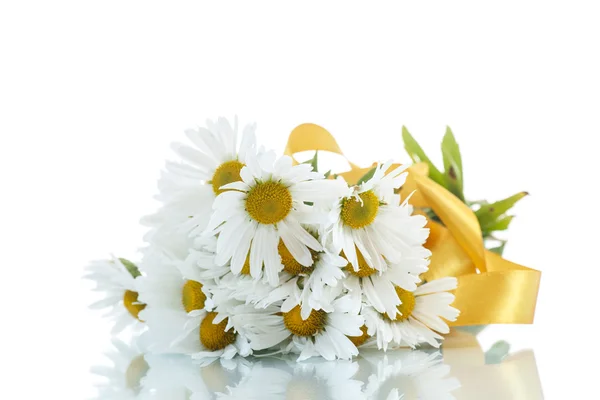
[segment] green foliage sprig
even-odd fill
[[[516,194],[495,202],[481,201],[466,201],[464,194],[464,180],[462,160],[459,146],[451,129],[447,127],[441,146],[444,170],[440,171],[433,163],[410,133],[407,128],[403,126],[402,135],[405,149],[414,163],[423,162],[429,166],[429,178],[444,187],[471,208],[474,212],[479,222],[483,237],[486,241],[486,245],[493,242],[500,245],[488,246],[490,250],[502,254],[506,241],[495,237],[494,232],[507,230],[515,215],[509,215],[508,211],[520,200],[529,194],[525,192],[520,192]],[[435,220],[439,220],[432,210],[424,210]]]

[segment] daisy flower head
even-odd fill
[[[217,195],[223,192],[222,186],[240,180],[240,170],[244,166],[247,152],[256,146],[255,125],[246,125],[242,131],[241,140],[238,141],[238,123],[236,118],[232,125],[226,118],[218,118],[217,121],[208,120],[205,127],[186,130],[185,133],[192,145],[176,142],[171,146],[181,159],[180,162],[167,162],[165,171],[162,171],[159,183],[159,193],[156,197],[163,205],[155,214],[142,218],[142,223],[152,228],[145,238],[148,242],[156,245],[165,246],[183,259],[192,243],[191,232],[203,232],[209,219],[213,201]]]
[[[269,319],[265,320],[260,335],[250,335],[251,344],[258,349],[266,349],[284,343],[284,351],[299,354],[298,362],[314,356],[321,356],[327,360],[344,359],[348,360],[357,355],[358,351],[355,345],[349,337],[356,337],[362,335],[363,317],[352,311],[350,299],[343,295],[336,298],[332,297],[323,299],[331,304],[331,313],[323,310],[312,310],[306,319],[302,317],[301,304],[295,304],[293,300],[285,301],[277,313],[271,315]]]
[[[334,249],[341,251],[350,264],[356,276],[373,274],[378,271],[384,271],[389,263],[396,264],[400,263],[405,255],[412,257],[419,256],[426,259],[431,253],[422,246],[429,234],[429,230],[425,228],[426,222],[425,216],[412,216],[412,207],[406,201],[400,204],[400,197],[393,192],[404,184],[406,177],[405,166],[398,167],[386,174],[391,165],[391,161],[376,167],[373,176],[365,182],[351,188],[347,195],[341,199],[331,211],[329,225],[326,229],[326,234]]]
[[[391,318],[388,314],[383,314],[368,306],[363,306],[363,314],[368,331],[371,336],[376,335],[378,349],[387,350],[389,344],[396,346],[406,345],[414,348],[419,344],[425,342],[437,348],[443,338],[440,334],[449,334],[449,328],[446,321],[456,321],[460,311],[450,306],[454,302],[455,296],[450,291],[457,288],[457,278],[449,277],[431,281],[419,286],[413,292],[397,287],[395,289],[401,302],[397,307],[398,312],[395,318]]]
[[[146,304],[146,308],[140,312],[140,316],[146,323],[149,329],[144,334],[148,343],[148,348],[154,353],[188,353],[188,346],[182,345],[199,325],[206,314],[206,307],[211,305],[210,297],[205,280],[201,277],[198,270],[191,268],[184,262],[178,260],[159,249],[154,249],[146,254],[141,264],[147,274],[139,279],[139,298]],[[199,340],[195,337],[189,340]]]
[[[256,124],[246,125],[242,133],[241,140],[238,144],[238,122],[236,117],[232,126],[226,118],[218,118],[216,122],[210,120],[206,122],[207,127],[186,130],[185,134],[192,143],[192,147],[178,142],[171,146],[182,159],[184,163],[167,163],[167,172],[173,173],[172,186],[167,192],[174,194],[189,187],[196,187],[202,184],[207,184],[207,188],[216,196],[226,190],[222,186],[240,180],[240,172],[246,163],[245,159],[248,152],[256,146],[255,132]]]
[[[215,287],[210,290],[211,296],[210,307],[199,319],[199,323],[195,325],[191,331],[179,344],[186,349],[185,353],[190,355],[200,365],[208,365],[215,361],[220,360],[222,365],[231,364],[233,357],[239,354],[243,357],[251,355],[253,350],[250,346],[248,337],[246,333],[246,321],[243,317],[254,319],[259,319],[261,314],[265,312],[235,299],[226,287]]]
[[[93,281],[96,283],[95,291],[103,292],[105,297],[89,306],[93,309],[109,309],[106,315],[114,321],[113,334],[118,334],[128,326],[136,330],[140,329],[144,326],[139,316],[140,312],[147,306],[138,299],[137,280],[141,275],[136,265],[130,261],[123,258],[116,258],[114,257],[108,260],[100,260],[92,262],[87,268],[88,273],[84,277]]]
[[[264,307],[279,302],[294,304],[300,304],[302,318],[306,320],[313,310],[323,310],[327,312],[333,312],[333,307],[329,299],[339,296],[342,292],[343,286],[340,282],[346,277],[343,269],[347,264],[346,260],[325,248],[320,252],[313,252],[314,264],[310,267],[304,267],[291,257],[282,257],[285,272],[280,277],[281,284],[275,288],[271,288],[261,300],[255,302],[258,307]]]
[[[262,281],[253,279],[250,275],[249,257],[246,258],[244,265],[239,275],[234,275],[231,271],[229,263],[222,266],[217,265],[215,261],[216,253],[216,246],[217,238],[214,236],[203,236],[196,239],[195,248],[190,250],[190,253],[186,262],[186,268],[195,269],[203,281],[215,289],[222,288],[227,291],[227,296],[231,296],[233,299],[247,303],[256,303],[266,298],[273,291],[273,287]],[[282,279],[282,283],[286,280]]]
[[[224,265],[229,262],[234,275],[240,274],[248,258],[251,276],[255,279],[265,278],[271,286],[277,286],[279,281],[278,273],[284,269],[280,253],[280,241],[290,254],[301,266],[308,267],[314,263],[311,251],[321,251],[322,247],[318,240],[301,225],[325,221],[325,214],[319,212],[321,203],[332,203],[338,198],[342,188],[339,181],[325,180],[322,174],[313,171],[309,164],[292,165],[292,159],[286,155],[276,160],[270,153],[260,157],[256,153],[248,152],[246,156],[246,165],[239,171],[242,181],[231,183],[222,187],[225,191],[215,199],[212,217],[206,230],[211,234],[218,234],[215,262],[219,265]]]
[[[385,313],[392,319],[396,318],[401,301],[397,292],[397,288],[409,291],[414,291],[421,280],[419,276],[428,270],[429,259],[423,257],[424,253],[418,247],[415,252],[406,252],[400,262],[396,264],[388,264],[385,270],[379,271],[369,266],[362,255],[358,252],[358,272],[353,267],[348,261],[344,269],[347,275],[343,282],[353,300],[355,307],[360,308],[363,300],[379,313]]]

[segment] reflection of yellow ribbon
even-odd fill
[[[543,399],[541,384],[533,351],[525,350],[509,355],[497,364],[486,364],[485,355],[475,336],[467,332],[452,330],[445,340],[442,348],[444,363],[451,367],[451,376],[458,379],[461,384],[460,388],[452,392],[453,397],[464,399],[479,399],[483,398],[482,394],[491,395],[495,399],[534,400]]]
[[[447,190],[428,178],[427,165],[417,164],[410,167],[408,178],[400,193],[402,198],[416,190],[409,202],[416,207],[429,207],[439,216],[444,226],[429,220],[430,236],[425,246],[432,251],[430,269],[424,276],[425,281],[450,276],[458,277],[458,287],[455,292],[456,298],[453,305],[461,311],[460,317],[450,325],[457,326],[480,325],[499,323],[525,324],[533,322],[541,272],[511,262],[485,249],[479,224],[472,210]],[[301,151],[320,150],[332,152],[345,157],[335,139],[326,129],[314,124],[302,124],[291,132],[284,153],[291,156]],[[361,168],[349,161],[350,171],[340,174],[350,183],[354,183],[372,168]]]

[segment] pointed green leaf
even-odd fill
[[[318,170],[318,150],[316,150],[314,155],[313,158],[306,161],[301,164],[308,164],[312,166],[313,171],[317,172]]]
[[[443,174],[439,170],[431,161],[426,155],[422,148],[409,132],[406,127],[402,126],[402,137],[404,142],[404,146],[406,151],[414,163],[420,162],[424,162],[428,165],[429,169],[429,176],[432,180],[441,185],[445,187],[446,185],[445,179]]]
[[[459,147],[451,130],[448,126],[441,145],[445,173],[445,177],[447,184],[447,188],[456,196],[464,202],[463,185],[463,175],[462,160]]]
[[[486,224],[481,226],[484,236],[486,236],[486,233],[490,233],[494,231],[498,231],[507,230],[510,224],[514,217],[515,216],[503,216],[494,221],[492,221]]]
[[[521,192],[502,200],[493,203],[482,205],[475,213],[482,227],[492,223],[514,206],[517,202],[529,194],[526,192]]]
[[[137,266],[132,262],[124,258],[119,258],[119,261],[124,265],[127,270],[132,276],[134,278],[141,276],[141,274]]]
[[[489,249],[490,251],[502,256],[506,245],[506,241],[503,241],[499,246],[492,248]]]
[[[367,181],[373,177],[376,171],[377,167],[374,167],[371,169],[364,175],[358,180],[357,185],[359,185]]]

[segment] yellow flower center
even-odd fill
[[[287,329],[295,335],[298,336],[312,336],[323,330],[326,324],[327,318],[327,313],[322,310],[312,310],[309,316],[306,320],[303,320],[301,316],[301,309],[300,305],[296,305],[293,309],[286,313],[283,313],[284,323]]]
[[[360,270],[356,271],[351,263],[348,263],[344,269],[352,275],[363,278],[370,276],[378,272],[376,269],[370,267],[366,261],[364,257],[356,246],[356,252],[359,269]],[[342,250],[340,255],[345,258],[347,258]]]
[[[278,252],[281,258],[282,263],[285,271],[293,275],[298,275],[302,274],[307,275],[311,273],[314,269],[312,266],[318,259],[318,252],[310,249],[313,263],[309,266],[304,266],[295,259],[287,248],[282,240],[280,240],[278,246]]]
[[[390,318],[386,312],[383,317],[389,320],[398,322],[402,322],[408,319],[413,312],[416,305],[416,300],[415,296],[412,292],[408,291],[396,286],[395,289],[397,294],[399,298],[402,303],[396,307],[399,313],[397,313],[394,319]]]
[[[143,355],[139,355],[130,362],[130,364],[126,370],[125,375],[126,386],[130,389],[132,389],[136,394],[139,393],[141,381],[146,375],[149,370],[149,366],[145,360]]]
[[[221,187],[227,184],[235,182],[242,180],[240,174],[241,169],[246,165],[236,160],[232,160],[224,163],[219,166],[216,170],[210,182],[212,185],[215,195],[218,195],[227,190],[222,190]]]
[[[264,224],[274,224],[282,220],[288,215],[292,208],[292,196],[288,188],[279,182],[267,181],[268,182],[259,183],[249,191],[246,201],[246,209],[252,218],[258,222]]]
[[[379,206],[379,200],[373,191],[367,191],[358,195],[362,201],[357,200],[356,197],[344,198],[341,209],[341,218],[344,224],[354,229],[362,228],[371,224],[374,220],[377,214]]]
[[[207,297],[202,291],[202,284],[196,281],[188,280],[184,285],[182,291],[182,302],[185,309],[187,313],[196,310],[200,310],[204,308]]]
[[[365,343],[370,337],[367,333],[367,329],[366,325],[364,325],[360,328],[363,334],[360,336],[348,336],[348,339],[357,347],[358,347]]]
[[[127,290],[124,294],[123,300],[124,306],[131,315],[135,318],[141,321],[138,316],[140,312],[146,308],[146,304],[138,302],[138,293],[134,291]]]
[[[218,314],[215,312],[209,312],[200,324],[200,341],[205,347],[211,351],[215,351],[220,350],[235,342],[236,338],[236,334],[231,327],[230,331],[225,331],[228,322],[227,318],[217,324],[213,324],[213,321]]]

